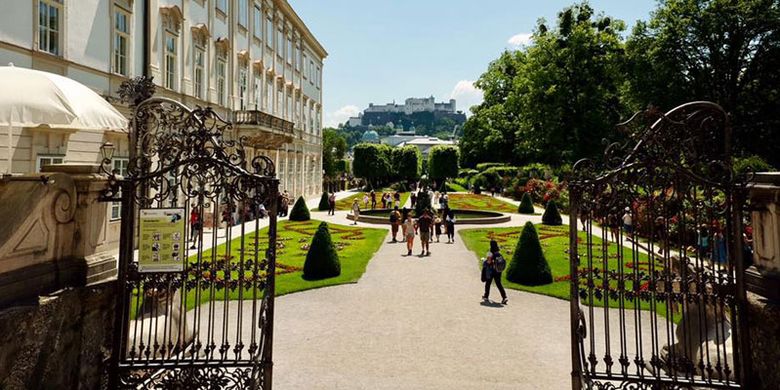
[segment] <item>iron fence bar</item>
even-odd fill
[[[274,319],[276,252],[277,230],[277,213],[278,187],[279,183],[278,179],[274,179],[270,185],[271,213],[269,223],[269,242],[267,251],[268,261],[267,279],[265,289],[268,304],[266,308],[266,316],[264,333],[266,337],[263,354],[263,358],[261,363],[263,366],[263,379],[262,390],[272,390],[273,359],[273,337],[274,331],[273,327]]]
[[[127,324],[129,316],[128,276],[128,268],[133,259],[134,218],[135,212],[133,197],[135,193],[131,181],[122,180],[118,183],[121,189],[121,208],[122,222],[120,226],[120,247],[118,263],[118,271],[117,292],[114,327],[112,358],[112,368],[109,374],[109,388],[118,388],[119,382],[119,375],[118,368],[125,356],[127,335],[129,330]]]
[[[575,192],[571,198],[574,198],[570,205],[569,220],[569,230],[570,238],[569,242],[570,282],[570,330],[572,357],[572,390],[581,390],[583,385],[581,380],[583,367],[580,351],[581,340],[579,335],[580,329],[579,289],[578,256],[577,226],[578,216],[578,193]]]

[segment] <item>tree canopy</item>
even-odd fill
[[[393,148],[391,154],[392,171],[396,177],[402,180],[415,180],[419,178],[422,172],[422,154],[416,146],[412,145],[405,145],[407,146]]]
[[[472,167],[481,162],[502,162],[520,165],[537,162],[555,165],[570,164],[581,158],[598,156],[603,150],[603,140],[620,141],[625,135],[616,132],[615,125],[633,113],[651,106],[667,111],[688,101],[709,100],[718,103],[731,115],[736,153],[746,155],[757,154],[776,166],[780,166],[780,110],[775,109],[780,102],[780,53],[780,0],[668,0],[660,2],[649,21],[638,21],[629,36],[624,39],[625,23],[596,11],[586,2],[567,7],[559,13],[553,24],[540,20],[533,34],[531,44],[519,50],[502,52],[474,84],[484,92],[484,102],[473,108],[460,143],[463,165]]]
[[[389,146],[380,144],[363,143],[355,146],[353,150],[354,161],[353,162],[353,171],[354,175],[365,179],[370,183],[376,182],[378,180],[382,180],[390,176],[391,170],[391,150]]]
[[[458,148],[453,146],[438,145],[431,148],[428,155],[428,173],[431,179],[443,179],[457,177],[459,166],[459,153]]]
[[[340,172],[340,164],[337,162],[343,159],[347,149],[347,144],[346,140],[337,130],[330,128],[323,129],[322,152],[322,158],[323,170],[327,176],[334,177]]]

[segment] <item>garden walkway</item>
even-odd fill
[[[434,243],[431,257],[418,258],[419,246],[412,257],[405,257],[405,244],[385,243],[369,264],[366,272],[358,283],[291,294],[277,298],[274,343],[274,386],[278,389],[555,389],[567,388],[570,384],[569,306],[567,301],[508,289],[509,305],[481,304],[482,287],[475,255],[467,250],[458,237],[456,244]],[[318,212],[312,217],[345,224],[345,211],[331,217]],[[490,297],[501,300],[494,287]],[[515,218],[514,225],[525,222]]]

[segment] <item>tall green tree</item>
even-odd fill
[[[353,150],[353,171],[354,175],[365,179],[371,187],[380,181],[388,178],[391,174],[391,150],[389,146],[380,144],[363,143],[355,146]]]
[[[628,89],[626,93],[627,100],[635,110],[651,105],[667,110],[686,102],[696,100],[711,100],[721,105],[731,116],[737,151],[761,156],[776,166],[780,166],[780,112],[777,108],[780,103],[780,41],[780,0],[668,0],[660,3],[649,21],[637,23],[626,45]]]
[[[431,148],[428,155],[428,174],[432,180],[433,179],[440,183],[440,187],[444,188],[444,184],[447,178],[457,177],[459,166],[459,152],[457,147],[451,146],[438,145]]]
[[[338,130],[330,128],[323,129],[322,152],[322,158],[323,170],[326,175],[330,177],[335,177],[339,172],[339,168],[338,161],[343,159],[347,149],[347,143],[345,138]]]
[[[602,15],[596,15],[594,10],[585,2],[567,8],[560,12],[555,25],[549,26],[543,19],[538,23],[531,44],[523,50],[503,53],[477,81],[476,86],[484,91],[484,102],[475,109],[465,126],[461,147],[465,163],[470,166],[483,161],[511,162],[516,165],[538,162],[554,164],[571,163],[581,158],[595,156],[603,151],[602,138],[615,138],[615,125],[626,111],[619,97],[623,79],[624,49],[620,33],[626,28],[624,22]]]
[[[406,145],[407,146],[393,148],[391,154],[393,175],[399,179],[409,181],[419,179],[422,172],[422,154],[416,146],[410,145]]]

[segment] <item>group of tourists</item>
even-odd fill
[[[288,214],[290,204],[292,200],[292,196],[287,192],[289,191],[285,190],[279,194],[278,199],[278,203],[277,217],[286,217]]]
[[[448,239],[447,243],[454,243],[454,236],[456,218],[453,210],[443,210],[436,212],[429,209],[424,209],[418,218],[414,218],[410,209],[395,207],[391,213],[389,219],[392,235],[392,242],[398,242],[398,233],[401,232],[402,239],[406,242],[407,251],[407,255],[412,255],[415,237],[420,236],[421,251],[420,256],[430,255],[430,244],[435,237],[435,242],[440,242],[440,236],[445,233]]]

